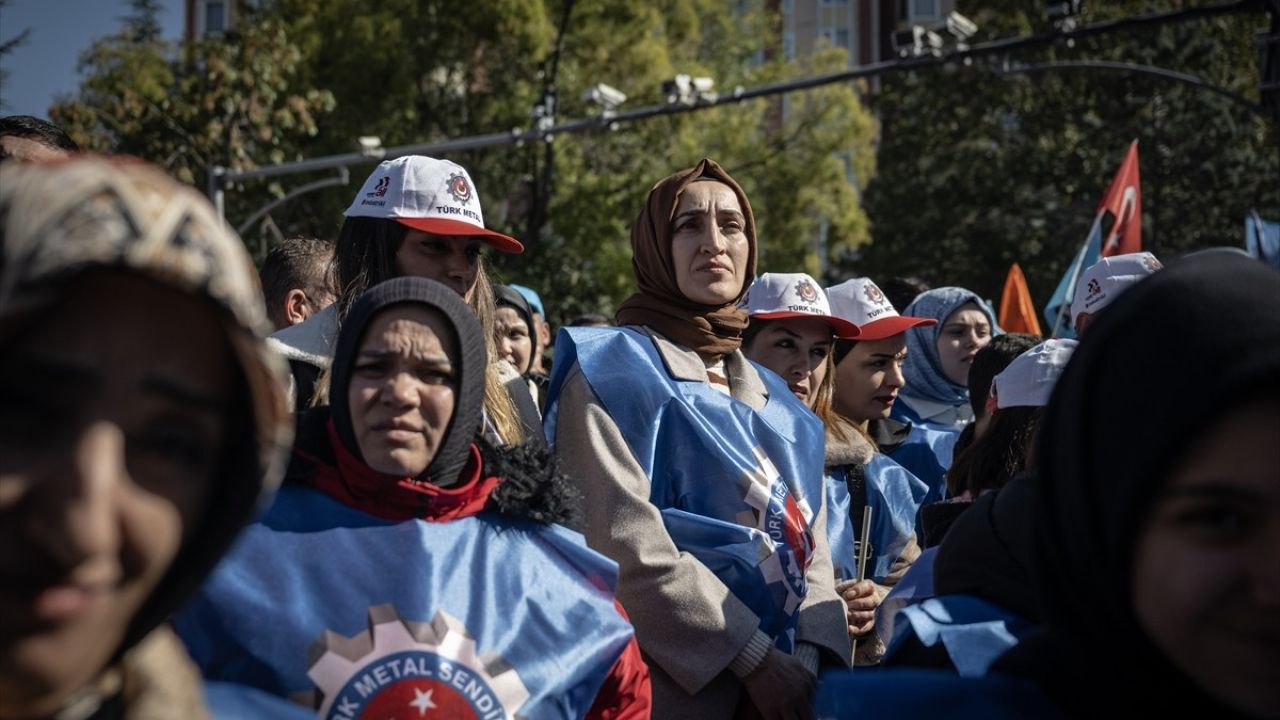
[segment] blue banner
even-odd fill
[[[903,631],[896,634],[886,653],[887,660],[907,638],[913,635],[926,647],[942,644],[959,675],[963,677],[982,677],[1000,656],[1016,645],[1020,638],[1033,627],[1032,623],[1007,609],[976,596],[958,594],[935,597],[902,608],[894,624],[905,623]]]
[[[1075,319],[1070,316],[1070,306],[1074,297],[1076,283],[1085,270],[1098,262],[1101,256],[1102,237],[1101,230],[1101,214],[1095,220],[1085,243],[1067,268],[1044,311],[1044,316],[1050,333],[1047,337],[1075,338],[1074,323]]]
[[[419,718],[432,709],[441,718],[581,718],[591,706],[610,669],[632,637],[632,628],[612,604],[616,565],[592,550],[572,531],[484,514],[445,523],[381,521],[311,489],[285,488],[263,520],[248,528],[196,599],[174,623],[207,679],[255,687],[314,709],[319,717],[345,720],[362,717]]]
[[[1246,248],[1250,255],[1280,269],[1280,222],[1274,222],[1263,219],[1254,212],[1245,218]]]
[[[882,581],[915,531],[917,512],[929,489],[924,483],[883,453],[876,453],[864,470],[867,505],[873,509],[870,538],[872,555],[867,571],[869,579]],[[845,478],[845,468],[840,466],[826,476],[828,538],[835,572],[842,579],[854,579],[858,575],[855,542],[860,536],[861,517],[850,517],[851,498]]]
[[[773,373],[759,370],[770,397],[759,412],[702,382],[672,379],[652,339],[630,328],[575,328],[562,331],[558,337],[545,423],[548,438],[554,439],[559,394],[569,370],[576,365],[628,443],[634,457],[651,480],[650,502],[662,510],[665,526],[677,548],[697,558],[761,619],[761,627],[784,650],[791,651],[798,608],[808,591],[805,575],[815,546],[810,528],[822,497],[823,426]]]

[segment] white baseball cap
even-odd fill
[[[746,308],[752,319],[770,320],[792,318],[817,318],[825,320],[838,339],[858,339],[861,330],[853,323],[832,315],[826,296],[813,278],[805,273],[764,273],[752,285],[746,299]]]
[[[524,248],[520,242],[511,237],[485,228],[479,198],[469,174],[462,166],[450,161],[422,156],[411,155],[381,162],[368,178],[345,213],[345,217],[368,217],[394,220],[413,229],[438,235],[480,237],[500,252],[521,253]]]
[[[991,395],[996,401],[997,408],[1024,407],[1042,407],[1048,404],[1052,391],[1078,344],[1074,339],[1049,339],[1035,346],[1018,356],[1001,372],[992,379]]]
[[[1096,313],[1111,303],[1127,288],[1162,268],[1161,264],[1149,251],[1103,258],[1086,270],[1078,279],[1070,310],[1072,322],[1082,313]]]
[[[937,321],[931,318],[921,318],[899,315],[886,296],[871,279],[863,277],[851,279],[826,289],[832,309],[836,315],[857,325],[861,332],[859,340],[870,341],[886,339],[904,332],[911,327],[935,325]]]

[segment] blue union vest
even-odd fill
[[[773,373],[759,371],[770,397],[759,412],[702,382],[673,379],[650,337],[629,328],[563,330],[558,337],[545,423],[548,438],[554,442],[560,392],[571,368],[577,365],[651,481],[650,501],[661,510],[666,530],[676,546],[699,560],[760,618],[760,627],[786,652],[793,648],[797,611],[808,590],[805,574],[816,546],[810,529],[822,500],[823,426]]]
[[[319,717],[343,720],[366,717],[535,718],[581,718],[634,633],[612,604],[617,565],[589,549],[573,531],[485,514],[444,523],[382,521],[311,489],[285,488],[263,520],[248,528],[196,598],[175,620],[175,626],[206,678],[254,687],[317,709]]]
[[[870,538],[872,553],[867,569],[868,578],[879,581],[885,577],[915,530],[917,514],[928,489],[924,483],[883,453],[876,453],[866,466],[864,473],[867,505],[873,509]],[[860,536],[861,517],[850,517],[851,497],[844,477],[845,465],[834,469],[826,477],[828,537],[834,569],[842,579],[854,579],[857,572],[855,542]]]

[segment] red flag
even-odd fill
[[[1019,265],[1015,261],[1008,272],[1001,297],[998,321],[1002,329],[1007,332],[1016,332],[1042,335],[1041,329],[1023,273]]]
[[[1138,143],[1135,139],[1131,144],[1125,158],[1113,179],[1098,209],[1098,214],[1109,211],[1115,219],[1102,245],[1100,257],[1141,252],[1141,208],[1138,155]]]

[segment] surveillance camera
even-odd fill
[[[621,91],[613,87],[603,83],[598,83],[587,91],[584,96],[585,100],[596,103],[607,110],[613,110],[627,101],[627,95]]]
[[[708,93],[712,91],[714,87],[714,80],[708,77],[697,77],[692,79],[692,86],[695,91],[702,94]]]
[[[361,153],[366,156],[373,157],[381,157],[385,154],[385,150],[382,146],[381,138],[377,136],[362,136],[358,138],[358,143]]]
[[[952,12],[947,15],[945,22],[946,30],[952,35],[958,39],[963,41],[971,37],[977,33],[978,27],[974,22],[961,14],[957,12]]]
[[[662,91],[668,103],[687,103],[691,101],[692,90],[691,79],[689,75],[679,74],[672,79],[663,82],[662,87]]]

